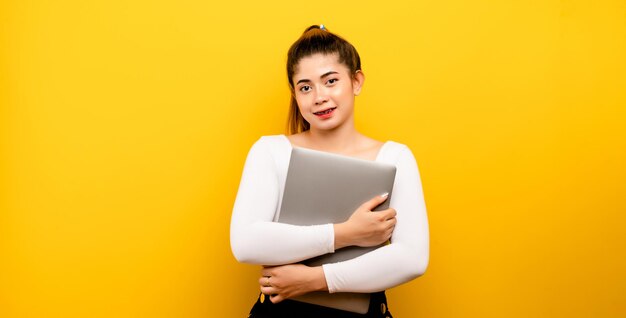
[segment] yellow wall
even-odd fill
[[[357,98],[357,123],[362,132],[382,140],[391,139],[410,145],[421,168],[431,229],[431,263],[425,276],[389,292],[391,311],[398,317],[626,317],[626,216],[626,5],[624,1],[493,1],[310,2],[284,1],[212,4],[208,1],[66,1],[14,0],[0,3],[0,317],[245,317],[257,293],[257,267],[236,263],[229,250],[228,233],[230,213],[247,151],[258,136],[283,133],[289,96],[284,71],[286,49],[308,25],[322,23],[354,43],[361,53],[366,80],[363,94]]]

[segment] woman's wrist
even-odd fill
[[[354,244],[350,241],[350,237],[348,234],[348,226],[347,222],[345,222],[341,223],[333,224],[334,230],[334,244],[335,250],[345,247],[353,245]]]
[[[311,273],[311,280],[309,286],[311,286],[312,290],[310,291],[328,291],[328,288],[326,280],[324,271],[322,266],[317,266],[313,267],[309,267],[309,269]]]

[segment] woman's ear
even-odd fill
[[[354,75],[352,80],[353,82],[353,92],[356,97],[360,94],[365,78],[364,74],[361,70],[357,70]]]

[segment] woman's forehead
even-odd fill
[[[303,77],[310,79],[316,78],[331,71],[342,73],[347,73],[348,69],[347,66],[339,62],[339,58],[338,54],[329,54],[317,53],[303,58],[297,63],[294,74],[294,79],[297,83],[298,78]]]

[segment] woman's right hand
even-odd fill
[[[388,194],[384,194],[375,197],[361,205],[350,217],[347,221],[338,224],[334,224],[335,238],[335,249],[353,245],[364,247],[380,245],[385,242],[390,238],[396,223],[396,210],[392,208],[374,212],[370,211],[382,203],[387,199]]]

